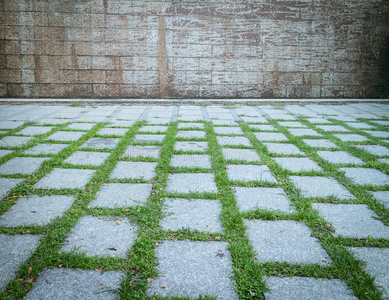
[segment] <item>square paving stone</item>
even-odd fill
[[[383,293],[384,299],[389,299],[389,259],[388,261],[389,253],[389,248],[375,248],[363,247],[364,248],[351,247],[347,248],[360,260],[365,261],[366,265],[364,268],[367,272],[375,278],[375,284],[381,289]]]
[[[107,127],[128,127],[126,128],[133,126],[135,122],[136,121],[123,121],[117,120],[113,120],[109,122],[106,126]]]
[[[161,146],[147,146],[149,145],[143,146],[135,146],[129,145],[126,149],[123,155],[123,156],[127,156],[132,158],[137,157],[144,157],[159,158],[160,154]]]
[[[208,173],[180,173],[176,174],[169,174],[167,183],[166,192],[171,193],[181,193],[198,192],[202,193],[205,192],[216,193],[217,189],[215,181],[214,174]]]
[[[108,217],[98,217],[89,215],[81,217],[68,235],[65,240],[65,244],[60,250],[66,252],[71,252],[75,249],[77,251],[86,252],[86,256],[99,256],[122,257],[124,258],[136,239],[137,237],[137,227],[125,219],[115,219]]]
[[[119,142],[121,140],[118,138],[92,138],[88,140],[80,147],[82,148],[105,149],[114,149]]]
[[[208,145],[207,142],[187,141],[177,141],[174,146],[174,150],[179,151],[189,152],[190,151],[197,151],[204,152],[208,149]]]
[[[242,116],[241,119],[246,122],[249,123],[265,123],[269,121],[263,117],[246,117]]]
[[[115,168],[112,172],[109,177],[111,179],[123,179],[127,178],[132,179],[136,179],[151,180],[155,175],[155,169],[158,163],[150,162],[129,162],[119,161]]]
[[[149,196],[150,196],[152,188],[152,184],[144,184],[122,183],[109,183],[102,186],[95,200],[92,201],[90,205],[92,207],[104,207],[108,208],[125,207],[140,205],[146,204]]]
[[[261,262],[270,262],[268,261],[285,262],[295,264],[313,264],[326,265],[331,263],[331,259],[322,247],[317,239],[311,236],[311,231],[307,225],[293,221],[283,220],[277,221],[245,220],[249,239],[253,245],[253,249],[256,253],[256,259]]]
[[[83,134],[84,136],[84,132],[80,132],[62,131],[58,131],[46,138],[47,140],[66,141],[76,141],[82,137]]]
[[[94,270],[68,269],[66,268],[55,268],[53,269],[44,269],[34,284],[33,288],[29,291],[24,299],[29,300],[73,299],[94,300],[114,300],[118,298],[118,292],[122,281],[125,277],[125,272],[119,271],[107,271],[101,272]]]
[[[225,160],[242,160],[248,162],[253,162],[260,161],[260,158],[256,151],[252,149],[233,149],[223,148],[222,150],[223,156]]]
[[[236,121],[232,120],[216,120],[212,119],[211,121],[214,126],[236,126],[239,124]]]
[[[18,132],[17,133],[17,134],[24,135],[41,135],[47,133],[52,130],[53,127],[39,126],[30,126],[28,127],[27,127]]]
[[[370,168],[340,168],[340,170],[345,172],[346,177],[354,183],[356,184],[363,185],[368,184],[380,186],[387,185],[389,185],[389,176],[385,174],[378,170]]]
[[[221,205],[218,200],[194,199],[174,199],[166,198],[163,211],[166,215],[162,220],[160,224],[163,230],[170,230],[175,231],[183,229],[197,230],[204,232],[223,232],[223,228],[220,221]]]
[[[374,129],[377,128],[369,124],[363,123],[359,123],[347,122],[346,124],[351,127],[357,129]]]
[[[286,141],[287,139],[287,138],[284,134],[277,132],[256,132],[258,133],[254,133],[255,137],[259,140],[262,141]]]
[[[197,168],[195,167],[202,168],[212,168],[212,167],[209,155],[173,155],[171,161],[170,165],[174,167],[188,167]]]
[[[389,164],[389,158],[381,158],[383,159],[379,159],[377,160],[383,163]]]
[[[178,129],[195,128],[202,128],[202,129],[204,128],[204,124],[202,123],[179,123],[178,125]]]
[[[288,213],[295,211],[293,207],[291,206],[291,202],[285,193],[281,188],[272,188],[256,187],[252,188],[246,187],[235,187],[234,192],[236,199],[238,208],[242,211],[252,210],[257,208],[269,210],[277,210],[282,211]]]
[[[374,198],[375,198],[380,202],[385,205],[389,207],[389,191],[379,191],[375,192],[371,192]]]
[[[300,122],[288,121],[284,122],[278,122],[278,124],[285,127],[299,128],[308,127]]]
[[[364,164],[364,161],[360,159],[349,154],[345,151],[318,151],[317,153],[320,157],[329,162],[335,164],[355,164],[359,165]]]
[[[374,211],[370,210],[367,205],[361,204],[336,204],[314,203],[311,208],[318,210],[320,214],[326,221],[331,223],[335,230],[335,236],[339,237],[340,236],[354,238],[382,238],[389,239],[389,227],[384,225],[378,218],[379,218]]]
[[[75,151],[71,156],[64,160],[65,163],[68,163],[76,165],[88,165],[99,166],[103,164],[105,160],[109,157],[110,153],[99,152],[79,151]]]
[[[332,196],[336,197],[340,199],[354,199],[355,197],[344,187],[338,183],[335,179],[331,178],[315,176],[290,176],[289,178],[296,187],[300,189],[303,197],[327,197]]]
[[[332,122],[326,119],[322,118],[310,118],[306,120],[313,124],[329,124],[331,123],[332,125]]]
[[[8,178],[0,178],[0,200],[4,198],[12,189],[20,183],[24,181],[24,179]]]
[[[269,168],[264,165],[260,166],[254,165],[227,165],[227,170],[228,178],[232,181],[264,181],[273,183],[277,183],[276,179],[273,176]]]
[[[322,136],[321,134],[312,129],[288,129],[288,130],[292,135],[297,136]]]
[[[69,144],[39,144],[23,152],[25,154],[31,155],[48,154],[57,154],[63,150],[65,148],[69,146]]]
[[[389,138],[389,132],[385,131],[369,131],[368,130],[364,131],[364,132],[371,135],[375,137],[382,138]]]
[[[123,128],[101,128],[97,133],[97,135],[101,135],[103,136],[107,135],[124,136],[129,129]]]
[[[6,212],[0,217],[0,226],[9,227],[14,227],[26,225],[35,225],[39,226],[46,225],[54,219],[63,215],[71,206],[75,198],[72,196],[56,195],[40,197],[36,195],[32,195],[26,198],[21,198]]]
[[[0,129],[15,129],[24,124],[24,122],[5,121],[0,121]]]
[[[372,122],[380,125],[389,126],[389,121],[372,121]]]
[[[251,125],[250,123],[249,127],[256,130],[267,131],[277,131],[277,130],[274,126],[270,125]]]
[[[67,188],[71,189],[80,188],[80,189],[84,188],[95,172],[94,170],[82,169],[67,169],[55,168],[48,174],[36,183],[33,187],[40,189],[56,189]]]
[[[345,142],[349,142],[366,141],[369,139],[365,137],[357,134],[334,134],[334,136],[338,138],[342,141]]]
[[[152,132],[154,133],[161,132],[165,133],[167,131],[168,127],[169,126],[144,126],[139,129],[139,132]]]
[[[9,150],[0,150],[0,157],[2,157],[12,153],[13,152],[15,151]]]
[[[193,139],[202,139],[206,137],[205,132],[203,131],[178,131],[176,138]]]
[[[134,139],[133,142],[146,143],[162,143],[165,137],[165,135],[155,134],[137,134]]]
[[[303,139],[302,141],[308,145],[315,148],[324,148],[328,149],[333,148],[338,148],[338,146],[332,142],[328,140],[324,139]]]
[[[230,279],[233,273],[231,258],[228,248],[228,243],[223,242],[183,241],[165,241],[159,244],[155,251],[159,263],[158,268],[160,276],[151,282],[148,287],[147,292],[149,296],[157,295],[162,297],[167,296],[173,296],[197,298],[200,296],[210,295],[217,296],[217,299],[232,300],[237,300],[239,299],[234,288],[235,283]]]
[[[297,154],[304,155],[304,152],[300,151],[296,146],[291,144],[273,143],[264,143],[264,144],[267,148],[269,153],[273,153],[277,154],[286,155]]]
[[[73,123],[71,124],[66,127],[67,129],[84,130],[89,130],[93,128],[96,124],[92,123]]]
[[[48,160],[50,158],[28,157],[14,157],[5,163],[1,165],[0,166],[0,174],[6,175],[17,174],[17,173],[24,174],[31,174],[38,170],[44,161]]]
[[[239,137],[233,136],[235,137],[227,136],[217,136],[217,142],[223,147],[234,145],[237,146],[251,146],[251,144],[248,138],[244,137]]]
[[[317,163],[313,161],[309,158],[305,158],[285,157],[279,157],[277,158],[273,158],[276,162],[278,164],[284,169],[286,169],[293,172],[308,171],[321,171],[322,169]]]
[[[264,279],[271,291],[264,293],[265,299],[270,300],[282,299],[283,300],[308,300],[312,299],[323,300],[357,300],[358,298],[353,295],[346,283],[338,279],[319,279],[308,277],[268,277]]]
[[[354,147],[356,147],[364,150],[371,154],[379,156],[385,156],[389,155],[389,148],[385,147],[386,146],[374,145],[358,145]]]
[[[216,134],[223,135],[233,134],[236,135],[243,135],[243,132],[241,128],[237,127],[214,127],[214,130]]]
[[[349,132],[350,130],[345,128],[345,127],[338,125],[317,125],[317,127],[325,131],[330,132]]]
[[[11,136],[10,136],[7,136],[0,140],[0,147],[18,147],[23,145],[29,142],[29,141],[33,139],[32,137]]]
[[[12,235],[0,234],[0,290],[6,286],[9,281],[15,277],[20,265],[24,263],[38,247],[40,239],[40,236],[36,235],[30,235],[26,234],[22,235]]]

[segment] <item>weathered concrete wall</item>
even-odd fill
[[[112,97],[189,98],[228,97],[295,98],[299,97],[328,98],[351,97],[360,98],[389,97],[389,0],[246,0],[181,1],[79,0],[0,0],[0,97]]]

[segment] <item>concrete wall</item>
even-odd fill
[[[389,97],[389,0],[246,0],[181,1],[81,0],[0,0],[0,97],[91,97],[208,98],[246,98],[348,98]]]

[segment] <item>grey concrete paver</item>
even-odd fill
[[[10,178],[0,178],[0,200],[4,198],[12,189],[20,183],[24,181],[24,179]]]
[[[208,148],[208,144],[207,142],[189,141],[177,141],[174,146],[174,150],[179,151],[189,152],[190,151],[196,151],[203,152],[207,150]]]
[[[364,132],[372,136],[380,138],[384,138],[385,139],[389,138],[389,132],[385,131],[379,131],[365,130]]]
[[[24,151],[23,154],[33,155],[48,154],[57,154],[63,150],[64,148],[69,147],[69,144],[39,144],[35,146]]]
[[[119,161],[109,177],[111,179],[126,179],[124,178],[132,179],[136,179],[151,180],[155,175],[155,169],[158,163],[148,162],[129,162]]]
[[[131,158],[140,157],[144,157],[159,158],[161,149],[161,146],[153,146],[149,145],[141,146],[135,146],[129,145],[126,149],[123,155]]]
[[[312,147],[317,148],[323,148],[327,149],[334,148],[338,148],[338,146],[332,142],[328,140],[324,139],[303,139],[302,141],[306,144]]]
[[[244,137],[232,136],[217,136],[217,143],[223,147],[234,146],[246,146],[250,147],[252,146],[248,138]]]
[[[24,122],[5,121],[0,121],[0,129],[15,129],[24,124]]]
[[[354,296],[350,289],[344,281],[337,279],[329,279],[319,278],[319,279],[308,277],[268,277],[264,279],[270,289],[270,291],[264,294],[266,300],[309,300],[313,299],[322,300],[357,300],[358,298]]]
[[[88,270],[59,268],[55,268],[53,269],[44,269],[42,273],[39,276],[32,289],[30,290],[25,298],[27,300],[49,300],[53,299],[64,300],[76,299],[91,300],[113,300],[117,299],[119,290],[121,283],[125,276],[125,272],[119,271],[108,271],[101,272],[97,270]]]
[[[331,178],[324,177],[318,176],[290,176],[289,178],[296,187],[300,189],[303,197],[330,197],[328,196],[336,197],[340,199],[354,199],[355,197],[344,187],[338,183],[335,179]]]
[[[26,234],[22,235],[12,235],[0,234],[0,290],[4,288],[10,280],[16,276],[16,272],[19,270],[19,266],[25,262],[37,248],[39,244],[41,236],[37,235],[30,235]]]
[[[300,137],[303,136],[322,136],[321,134],[312,129],[306,128],[308,129],[302,128],[304,129],[296,128],[291,128],[293,129],[288,129],[288,130],[292,135]]]
[[[0,166],[0,174],[5,175],[10,175],[19,173],[20,174],[31,174],[38,170],[40,168],[44,161],[48,160],[50,158],[32,157],[14,157],[9,160],[5,163],[1,165]]]
[[[186,130],[181,130],[177,132],[176,138],[181,139],[204,139],[205,137],[205,132],[203,131],[198,131],[194,130],[190,131]]]
[[[169,174],[168,179],[166,190],[166,192],[173,193],[181,193],[198,192],[202,193],[203,192],[207,192],[216,193],[217,189],[214,177],[214,174],[208,173],[180,173],[176,174]]]
[[[179,123],[177,127],[179,129],[195,128],[199,128],[203,129],[204,128],[204,124],[202,123],[198,123],[192,122],[194,123]]]
[[[121,140],[118,138],[90,138],[79,148],[83,149],[87,149],[89,148],[96,149],[114,149],[119,142]]]
[[[105,160],[109,157],[110,153],[101,152],[79,151],[74,151],[71,156],[64,160],[64,163],[68,163],[76,165],[86,165],[99,166],[103,164]]]
[[[93,175],[95,171],[86,169],[67,169],[55,168],[49,173],[34,185],[35,188],[44,189],[56,189],[67,188],[71,189],[80,188],[84,188]]]
[[[263,262],[268,262],[272,261],[281,262],[286,262],[294,264],[313,264],[326,265],[331,263],[331,259],[322,247],[317,239],[311,236],[311,231],[307,225],[294,221],[282,220],[274,221],[252,220],[245,220],[249,240],[250,240],[256,253],[256,260]]]
[[[197,298],[200,296],[213,295],[222,300],[235,300],[239,299],[234,288],[234,282],[230,279],[232,275],[232,266],[231,257],[228,248],[228,244],[224,242],[181,241],[164,241],[156,247],[156,254],[158,261],[159,276],[148,285],[147,293],[150,297],[156,295],[164,297],[168,295],[175,296]]]
[[[152,188],[152,184],[148,184],[122,183],[108,183],[100,188],[99,192],[95,199],[90,204],[91,207],[103,207],[107,208],[126,207],[140,205],[145,205],[151,193]]]
[[[212,119],[211,121],[214,126],[237,126],[238,124],[237,122],[231,119],[225,120],[216,120]]]
[[[214,130],[216,134],[221,135],[226,135],[230,134],[237,135],[243,135],[243,132],[241,128],[237,127],[214,127]]]
[[[296,146],[292,144],[272,143],[264,143],[264,144],[267,148],[269,153],[279,154],[283,155],[291,155],[295,154],[304,155],[304,152],[303,152],[296,147]]]
[[[225,160],[242,160],[248,162],[255,162],[260,161],[260,158],[256,151],[252,149],[235,149],[223,148],[222,151],[223,156]]]
[[[58,131],[54,133],[46,138],[47,140],[64,141],[62,142],[76,141],[82,137],[83,134],[84,136],[84,132],[65,131]]]
[[[287,139],[287,138],[284,134],[277,132],[257,132],[253,134],[255,135],[255,137],[260,141],[286,141]]]
[[[369,274],[375,277],[375,284],[382,290],[384,299],[389,299],[389,259],[388,261],[389,253],[389,248],[375,248],[363,247],[364,248],[351,247],[347,248],[353,253],[356,258],[362,261],[366,264],[364,268]]]
[[[65,239],[65,243],[60,251],[66,252],[70,252],[74,251],[79,252],[83,252],[88,256],[98,256],[121,257],[125,257],[138,235],[137,232],[137,227],[126,219],[100,216],[101,217],[87,215],[80,218],[75,226],[71,230]]]
[[[325,131],[330,132],[349,132],[350,130],[342,126],[338,125],[317,125],[317,128],[319,128]]]
[[[354,183],[356,184],[363,185],[369,184],[378,186],[389,185],[389,176],[378,170],[370,168],[340,168],[339,170],[345,172],[345,176]]]
[[[266,131],[277,131],[277,130],[274,126],[270,125],[261,125],[249,124],[249,127],[255,130]]]
[[[224,231],[220,221],[221,205],[218,200],[196,199],[176,199],[166,198],[163,210],[165,217],[161,220],[160,224],[163,230],[170,230],[175,231],[183,229],[197,230],[204,232],[218,232],[222,233]]]
[[[142,126],[139,130],[139,132],[146,132],[161,133],[165,133],[167,131],[168,127],[169,126]]]
[[[165,137],[165,135],[161,134],[137,134],[134,139],[133,142],[144,143],[162,143]]]
[[[363,123],[346,122],[347,125],[353,128],[358,129],[374,129],[377,128],[369,124]]]
[[[83,130],[89,130],[93,128],[96,124],[94,123],[71,123],[73,124],[69,124],[66,128],[68,129]]]
[[[9,154],[13,153],[15,151],[11,150],[0,150],[0,158]]]
[[[310,171],[321,171],[322,169],[318,164],[309,158],[305,158],[297,157],[299,158],[291,157],[276,157],[278,158],[273,158],[277,164],[279,164],[282,168],[293,172]]]
[[[12,136],[11,136],[6,136],[0,140],[0,147],[17,147],[22,146],[27,143],[33,139],[33,137]]]
[[[124,136],[127,132],[130,129],[124,128],[102,128],[96,133],[97,135],[106,136],[111,136],[109,135],[118,136]]]
[[[375,192],[371,192],[374,198],[375,198],[384,205],[389,207],[389,191],[377,191]]]
[[[362,149],[366,151],[371,154],[379,156],[385,156],[389,155],[389,148],[379,145],[356,145],[355,147]]]
[[[184,167],[197,168],[195,167],[202,168],[210,168],[212,167],[210,157],[209,155],[173,155],[171,159],[171,161],[170,165],[174,167]]]
[[[274,183],[277,183],[269,168],[265,165],[257,166],[259,165],[227,165],[227,170],[228,178],[232,181],[262,181]]]
[[[389,239],[389,227],[384,225],[378,218],[374,211],[370,210],[367,205],[361,204],[337,204],[315,203],[311,205],[313,209],[317,209],[322,217],[328,222],[330,222],[335,229],[335,236],[340,236],[354,238],[366,238],[370,237],[375,238],[382,238]]]
[[[307,126],[300,122],[294,121],[281,121],[283,122],[278,122],[278,124],[285,127],[298,128],[303,128],[307,127]]]
[[[341,140],[341,141],[346,142],[355,142],[364,141],[368,141],[369,139],[364,136],[356,134],[335,134],[333,135]]]
[[[6,212],[0,217],[0,226],[9,227],[14,227],[26,225],[35,225],[39,226],[46,225],[51,222],[54,218],[62,216],[71,206],[75,198],[73,196],[53,195],[44,196],[40,197],[36,195],[32,195],[26,198],[21,198]]]
[[[329,162],[335,164],[354,164],[359,165],[364,164],[364,161],[356,157],[349,154],[345,151],[317,151],[317,153],[320,157]]]
[[[47,133],[52,130],[53,127],[43,126],[29,126],[17,132],[16,134],[31,136],[30,135],[36,136],[34,135],[41,135]]]

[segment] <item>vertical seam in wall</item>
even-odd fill
[[[164,16],[159,16],[159,20],[158,41],[158,65],[159,87],[159,94],[161,98],[165,98],[169,96],[168,71],[167,63],[166,44],[166,31],[165,27]]]

